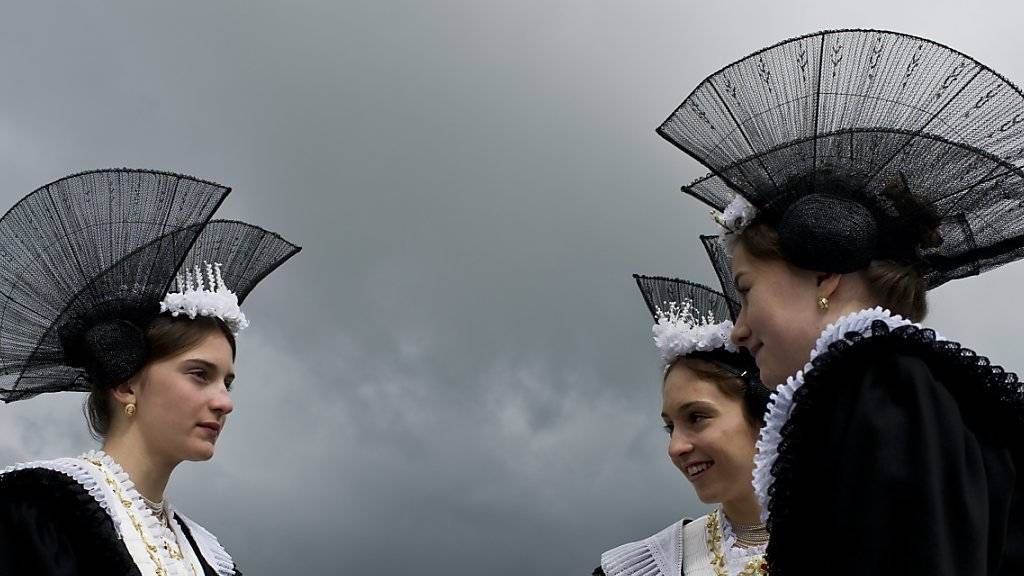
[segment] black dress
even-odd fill
[[[29,468],[0,474],[0,575],[67,576],[143,576],[118,535],[112,519],[97,500],[77,481],[64,473],[44,468]],[[194,537],[186,523],[175,518],[203,567],[204,576],[219,576],[208,560],[200,552]],[[235,568],[234,575],[242,574]]]
[[[793,396],[792,410],[779,429],[778,455],[771,464],[772,480],[767,507],[771,540],[766,555],[772,576],[827,573],[837,575],[1007,576],[1024,574],[1024,521],[1021,444],[1024,439],[1024,395],[1016,377],[953,342],[939,339],[932,330],[910,325],[894,327],[875,319],[865,331],[842,334],[817,356]]]

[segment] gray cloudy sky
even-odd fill
[[[704,510],[666,456],[660,419],[659,370],[645,309],[629,275],[634,272],[713,278],[695,236],[713,229],[704,209],[677,189],[702,172],[653,131],[704,75],[776,40],[829,27],[881,27],[930,37],[968,53],[1024,84],[1020,2],[860,1],[689,2],[680,0],[464,0],[65,2],[4,2],[0,34],[0,209],[54,178],[85,169],[115,166],[159,168],[191,174],[234,187],[220,214],[267,226],[306,248],[265,282],[246,302],[253,325],[240,339],[236,408],[212,462],[182,465],[172,480],[171,494],[181,508],[216,533],[248,575],[275,574],[588,575],[604,549],[648,535],[682,516]],[[932,325],[1016,370],[1024,367],[1002,311],[984,305],[1016,298],[1024,263],[940,289],[933,300]],[[58,395],[0,407],[0,463],[68,455],[90,448],[78,395]]]

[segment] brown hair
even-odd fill
[[[927,282],[916,266],[910,263],[893,260],[873,260],[862,272],[868,288],[880,305],[897,314],[916,322],[921,320],[927,315]],[[767,260],[785,260],[777,232],[768,223],[755,221],[736,236],[732,242],[741,244],[748,253],[754,257]]]
[[[745,397],[747,383],[742,378],[714,363],[704,359],[684,356],[680,356],[670,364],[665,371],[665,377],[679,365],[684,365],[701,377],[714,384],[724,395],[741,403],[744,417],[748,424],[755,428],[760,428],[764,423],[762,414],[753,414]]]
[[[218,318],[199,316],[194,319],[183,317],[159,316],[149,324],[145,332],[147,351],[145,365],[185,352],[197,346],[209,335],[220,333],[226,338],[231,348],[233,359],[236,352],[236,339],[225,323]],[[109,389],[93,387],[84,406],[84,410],[90,434],[98,440],[104,439],[109,432],[112,418],[112,403]]]

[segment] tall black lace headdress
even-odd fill
[[[655,276],[632,275],[655,322],[653,328],[654,340],[664,362],[669,365],[680,356],[699,358],[712,363],[742,379],[745,384],[744,399],[750,414],[764,414],[770,397],[770,391],[761,382],[754,358],[745,350],[733,345],[730,338],[734,320],[739,311],[739,303],[731,279],[729,255],[717,236],[701,236],[702,240],[721,283],[722,292],[698,283],[681,279]]]
[[[1024,94],[1004,77],[968,56],[933,41],[904,34],[874,30],[823,31],[781,42],[729,65],[705,79],[657,130],[659,134],[706,166],[712,172],[682,189],[724,214],[727,227],[761,218],[776,227],[788,259],[807,268],[841,272],[858,269],[874,258],[904,259],[918,264],[930,287],[990,269],[1024,257]]]
[[[299,249],[279,237],[245,223],[209,220],[230,189],[184,175],[144,170],[117,169],[82,173],[58,180],[29,194],[0,218],[0,399],[10,402],[53,391],[85,391],[119,382],[139,369],[146,355],[142,331],[159,313],[175,278],[206,259],[208,263],[226,260],[232,265],[219,267],[220,287],[234,279],[234,297],[240,301],[259,280]]]

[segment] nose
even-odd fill
[[[674,462],[693,451],[694,447],[692,442],[687,435],[677,427],[672,433],[668,447],[668,454]]]
[[[225,416],[233,411],[233,401],[228,391],[226,386],[218,386],[211,400],[210,405],[211,410],[221,416]]]
[[[740,314],[738,315],[731,333],[730,338],[736,347],[745,347],[751,335],[751,331],[746,320],[745,308],[741,308]]]

